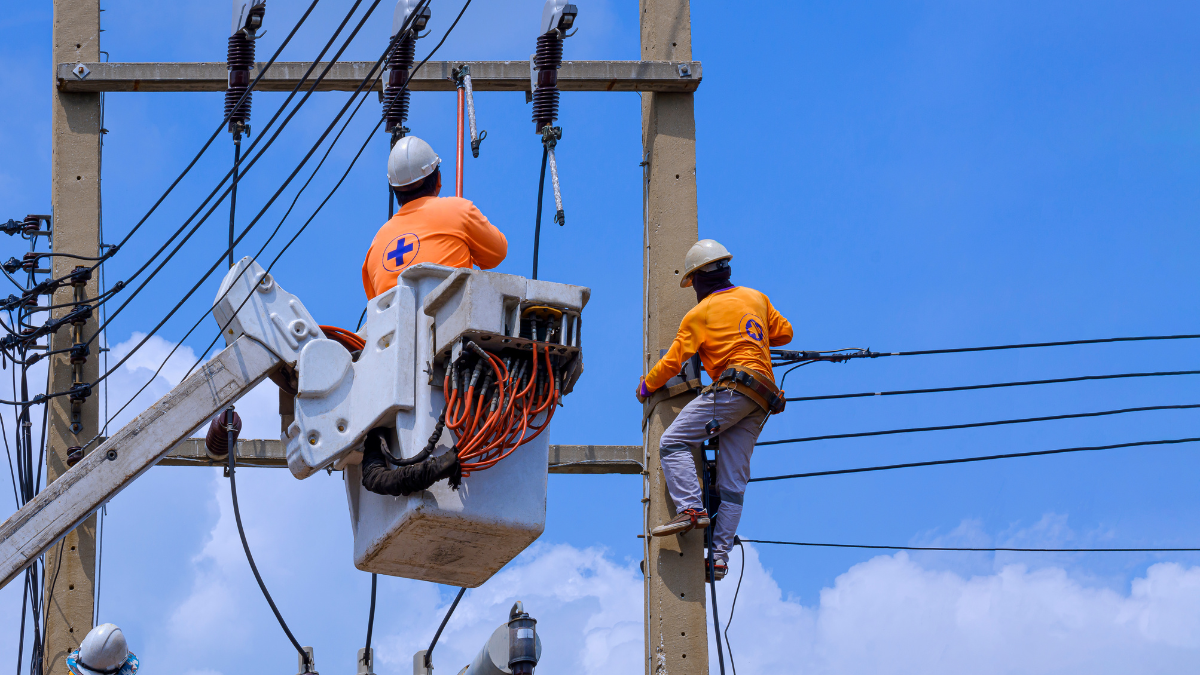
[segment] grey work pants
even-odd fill
[[[690,508],[703,509],[702,489],[692,452],[711,436],[704,430],[708,422],[715,417],[720,423],[717,468],[717,487],[720,493],[721,505],[715,517],[713,541],[713,558],[726,563],[741,515],[745,490],[750,477],[750,463],[755,443],[762,427],[765,413],[755,402],[742,394],[729,390],[721,390],[701,395],[689,402],[663,434],[660,441],[661,465],[670,495],[678,512]]]

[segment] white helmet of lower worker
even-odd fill
[[[388,180],[391,187],[402,188],[413,185],[432,174],[440,164],[440,158],[428,143],[414,136],[407,136],[398,140],[391,150],[388,162]]]
[[[685,257],[683,276],[680,282],[681,287],[692,287],[692,277],[694,273],[710,266],[714,269],[718,266],[714,263],[729,260],[733,257],[725,247],[713,239],[705,239],[699,241],[690,248]],[[711,271],[707,269],[703,271]]]
[[[77,651],[71,653],[67,660],[68,669],[76,675],[134,675],[138,667],[138,660],[129,650],[125,637],[119,627],[111,623],[106,623],[95,627],[86,636]]]

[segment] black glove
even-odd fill
[[[380,435],[370,434],[365,445],[362,466],[362,486],[369,491],[379,494],[394,496],[405,496],[427,489],[440,480],[449,478],[452,489],[456,489],[461,485],[462,471],[456,447],[440,455],[428,458],[414,464],[389,469],[379,444],[382,440]]]

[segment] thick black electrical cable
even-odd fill
[[[65,543],[65,536],[60,542],[59,549],[55,556],[56,563],[55,568],[55,572],[47,591],[46,596],[40,604],[43,613],[41,624],[41,636],[40,645],[44,646],[46,643],[48,627],[48,618],[47,614],[51,605],[55,591],[58,577],[63,565],[62,556]]]
[[[110,247],[109,252],[102,255],[98,263],[92,267],[93,270],[123,247],[166,199],[182,180],[186,176],[228,124],[229,116],[227,115],[198,152],[156,201],[147,212],[116,245]],[[317,5],[320,0],[313,0],[286,37],[248,86],[242,96],[230,110],[231,115],[254,90],[257,84],[265,75]],[[64,281],[69,277],[65,276],[54,281],[58,282]]]
[[[267,270],[268,272],[283,253],[296,239],[299,235],[312,221],[323,207],[329,200],[344,181],[362,153],[365,149],[371,138],[382,123],[382,118],[371,131],[363,145],[355,156],[339,181],[321,203],[297,233],[271,263]],[[114,416],[118,415],[135,400],[140,393],[146,389],[166,364],[177,349],[184,344],[184,342],[191,334],[203,321],[207,316],[208,312],[206,311],[181,340],[176,345],[166,357],[152,376],[118,411]],[[333,147],[342,134],[346,129],[356,113],[360,109],[362,104],[367,99],[364,97],[351,115],[330,145],[322,159],[313,173],[305,184],[301,189],[301,192],[310,183],[316,172],[328,157]],[[417,11],[414,12],[406,22],[400,31],[398,31],[392,42],[384,53],[376,63],[376,69],[382,62],[382,61],[391,50],[395,42],[401,38],[407,30],[409,24],[412,20],[412,18],[418,14],[422,8],[422,6],[418,6]],[[417,67],[413,72],[414,73],[424,65],[444,42],[465,11],[466,7],[470,5],[470,0],[468,0],[456,19],[442,39],[434,49]],[[208,352],[220,337],[219,333],[218,335],[200,355],[192,366],[183,377],[185,378],[201,363]],[[279,230],[287,216],[287,214],[283,218],[272,234],[260,249],[255,258],[259,256]],[[359,87],[352,95],[347,103],[347,107],[350,104],[361,90],[362,84],[360,83]],[[255,220],[250,223],[237,241],[240,241],[242,237],[244,237],[246,233],[257,221],[258,217],[256,217]],[[107,371],[102,378],[106,377],[118,368],[124,361],[123,361]],[[375,68],[366,76],[363,82],[372,78]],[[94,439],[89,440],[85,447],[89,446],[99,438],[98,434]],[[178,309],[187,298],[186,296],[183,301],[180,302],[172,312]],[[380,70],[380,74],[375,76],[374,80],[376,84],[382,74]],[[212,269],[209,272],[210,275],[219,263],[220,259],[218,259],[218,263],[214,265]],[[295,200],[293,200],[292,207],[294,207],[299,195],[298,193]],[[139,345],[135,346],[134,351],[144,343],[144,339]],[[201,283],[206,280],[208,275],[206,275],[201,281]],[[428,5],[430,1],[426,0],[423,4]],[[318,146],[314,146],[313,151],[319,146],[320,141],[318,141]],[[199,283],[192,290],[193,293],[199,285]],[[333,124],[336,124],[338,118],[335,118]],[[222,325],[221,329],[222,331],[226,328]],[[291,213],[291,206],[287,212]],[[260,212],[259,216],[260,218],[263,212]],[[404,86],[407,87],[407,80]],[[220,257],[224,259],[224,254]],[[344,107],[342,112],[346,111]],[[246,303],[243,300],[243,305]],[[239,306],[239,311],[242,306]],[[227,289],[226,294],[229,293]],[[127,359],[129,355],[125,357]],[[221,296],[223,299],[224,295]],[[373,90],[374,83],[372,87]]]
[[[732,622],[744,575],[746,559],[744,546],[741,539],[735,534],[734,539],[734,543],[738,546],[741,553],[741,563],[739,573],[739,578],[731,605],[729,619],[727,620],[724,632],[725,637],[726,647],[729,653],[733,675],[736,675],[736,666],[732,649],[728,635],[729,629]]]
[[[994,421],[949,425],[909,428],[805,437],[756,442],[755,446],[766,446],[782,444],[899,434],[907,433],[954,430],[1002,425],[1096,417],[1139,412],[1194,409],[1200,408],[1200,404],[1181,404],[1177,405],[1151,406],[1072,414],[1000,420]]]
[[[273,600],[263,580],[255,563],[243,528],[237,496],[235,472],[237,451],[236,436],[233,425],[229,423],[227,433],[228,447],[228,475],[230,483],[232,503],[237,527],[247,560],[261,591],[285,634],[298,653],[304,666],[304,673],[312,672],[309,656],[294,636]]]
[[[343,183],[358,160],[379,128],[383,123],[384,118],[381,117],[366,138],[344,173],[325,198],[317,207],[312,214],[285,245],[281,249],[272,260],[264,272],[264,274],[268,273],[287,251],[299,238],[324,206],[333,196]],[[421,68],[438,50],[442,46],[449,35],[454,29],[471,3],[471,0],[467,0],[454,21],[438,43],[425,58],[413,69],[412,73],[401,88],[400,92],[404,91],[411,79]],[[230,321],[221,326],[216,336],[209,344],[207,348],[201,353],[197,361],[188,372],[189,374],[203,359],[208,352],[216,343],[232,320],[232,316],[235,316],[248,301],[250,296],[247,297],[232,314]],[[410,17],[410,22],[412,17],[417,15],[422,8],[419,6]],[[397,31],[397,37],[402,36],[405,30]],[[401,97],[397,96],[393,98],[393,103]],[[203,315],[200,320],[203,321],[206,315]],[[265,244],[259,255],[265,249]],[[196,325],[200,325],[198,320]],[[226,290],[226,294],[230,291]]]
[[[234,267],[234,248],[236,203],[238,179],[240,160],[240,130],[235,136],[233,140],[234,146],[234,156],[233,173],[231,182],[230,201],[230,212],[228,232],[228,259],[230,268]]]
[[[995,460],[1114,449],[1145,446],[1166,445],[1199,442],[1200,438],[1182,438],[1135,442],[1096,446],[1087,446],[974,457],[898,464],[837,470],[751,478],[749,482],[759,482],[833,475],[838,475],[930,466],[956,464]]]
[[[377,573],[371,573],[371,583],[370,602],[367,627],[363,660],[363,665],[372,666],[373,662],[371,650],[372,645],[373,625],[375,614],[377,591]],[[372,672],[371,667],[366,670]]]
[[[327,149],[324,155],[308,179],[295,196],[291,205],[267,240],[263,243],[255,257],[259,257],[279,231],[304,191],[313,179],[330,154],[333,148],[356,114],[367,97],[364,96]],[[182,338],[178,341],[151,376],[126,402],[117,412],[114,416],[119,416],[158,376],[177,350],[183,346],[194,331],[207,319],[209,312],[205,311]],[[183,377],[186,378],[201,363],[208,352],[220,337],[220,332],[218,335],[199,356]],[[312,221],[320,210],[319,206],[317,210],[311,215],[308,222]],[[362,148],[351,163],[351,167],[361,154]],[[85,448],[100,437],[98,435],[89,441]],[[332,195],[332,191],[321,204],[322,207]],[[349,167],[341,179],[344,180],[349,171]],[[226,296],[230,290],[227,290],[225,295],[221,296],[218,301]],[[380,79],[376,76],[376,82]],[[224,331],[224,326],[220,329]]]
[[[1117,379],[1150,377],[1196,375],[1200,373],[1197,369],[1186,371],[1174,371],[1129,373],[1083,376],[1037,380],[983,384],[936,388],[843,394],[797,397],[787,397],[786,401],[793,402],[887,396],[951,392],[1011,387]]]
[[[434,635],[424,657],[424,664],[427,669],[432,669],[432,654],[437,643],[451,616],[455,610],[467,589],[463,586],[459,591]]]
[[[543,204],[543,196],[548,156],[548,146],[544,144],[543,157],[542,157],[538,191],[536,215],[535,220],[535,230],[533,254],[532,279],[537,279],[539,257],[540,239],[541,220]]]
[[[975,352],[1049,347],[1111,343],[1149,341],[1192,339],[1200,339],[1200,334],[1183,334],[1179,335],[1153,336],[1121,337],[1033,343],[1016,344],[976,347],[912,351],[890,352],[880,353],[879,356],[911,356]]]
[[[1200,548],[1026,548],[1004,547],[929,547],[845,544],[743,539],[747,543],[786,545],[810,547],[819,547],[865,549],[919,551],[998,552],[1078,553],[1115,552],[1200,552]]]
[[[307,101],[353,40],[380,1],[376,0],[366,12],[358,24],[301,98],[271,135],[258,152],[241,171],[242,175],[248,172],[267,151],[294,116]],[[149,275],[108,318],[104,325],[88,340],[89,345],[103,329],[117,317],[150,283],[182,248],[207,220],[230,192],[231,188],[227,188],[220,197]],[[350,11],[317,58],[310,64],[309,68],[267,124],[269,129],[314,69],[325,52],[332,44],[363,0],[355,0]],[[232,174],[232,169],[199,207],[158,251],[147,260],[126,282],[127,283],[144,271],[188,225],[203,208],[210,198],[216,194]],[[334,121],[275,194],[237,241],[241,239],[273,203],[311,156],[344,112],[344,107]],[[246,151],[248,155],[263,137],[264,128]],[[137,351],[136,347],[129,355]]]
[[[701,468],[703,502],[706,511],[712,515],[712,520],[709,527],[705,528],[706,568],[710,590],[711,611],[714,629],[714,639],[717,649],[719,669],[720,675],[725,675],[724,661],[716,591],[716,573],[714,561],[713,540],[715,528],[716,509],[711,508],[710,497],[709,475],[707,465]],[[707,451],[702,450],[701,458],[704,464],[708,464]],[[718,449],[714,454],[720,453]]]
[[[370,78],[374,75],[374,70],[380,65],[381,59],[357,88],[354,93],[304,157],[253,219],[243,230],[234,243],[239,243],[246,236],[278,198],[320,146],[328,135],[333,129]],[[218,260],[152,330],[125,356],[111,369],[99,377],[92,385],[94,386],[104,380],[127,360],[166,323],[203,284],[217,268],[225,257],[224,252]],[[336,55],[334,61],[339,57],[356,35],[381,0],[375,0]],[[132,296],[109,318],[110,323],[115,317],[117,312],[124,308]],[[332,66],[332,60],[321,75],[325,75]],[[313,89],[309,89],[305,97],[312,93]],[[199,222],[188,237],[199,227]],[[96,333],[88,341],[95,340]],[[163,266],[168,261],[164,259]],[[312,86],[315,88],[319,81]]]

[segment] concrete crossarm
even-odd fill
[[[4,586],[61,538],[148,469],[214,414],[258,384],[281,364],[275,355],[252,338],[241,337],[63,474],[0,526],[0,587]]]
[[[584,445],[551,445],[549,452],[549,472],[557,474],[641,474],[642,446]],[[270,439],[244,439],[238,441],[237,456],[238,466],[253,467],[272,467],[285,468],[287,464],[286,448],[281,441]],[[179,443],[159,462],[158,466],[221,466],[225,461],[212,460],[206,453],[203,440],[198,438],[188,438]]]
[[[108,62],[104,63],[85,63],[78,72],[87,74],[80,78],[76,73],[78,63],[59,63],[56,72],[59,90],[69,92],[212,92],[226,90],[228,73],[224,62],[172,63]],[[696,61],[564,61],[558,75],[558,88],[563,91],[694,92],[702,79],[701,63]],[[451,70],[463,64],[470,65],[474,91],[529,91],[531,83],[529,61],[429,61],[411,78],[410,89],[414,91],[453,91],[456,87]],[[324,91],[353,91],[372,69],[374,62],[337,62],[316,89]],[[275,62],[256,87],[257,91],[291,91],[312,62]],[[319,64],[310,77],[310,81],[318,76],[326,64]]]

